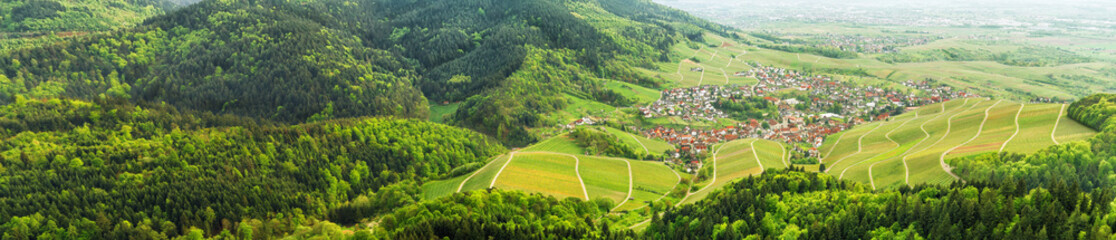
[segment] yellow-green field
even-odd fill
[[[630,159],[572,154],[557,152],[523,150],[499,156],[473,173],[449,179],[429,182],[423,185],[423,195],[425,199],[431,199],[455,193],[491,188],[498,188],[546,194],[561,198],[595,199],[600,198],[610,199],[615,205],[614,210],[622,211],[641,208],[652,202],[661,200],[678,185],[683,176],[659,162],[643,161]],[[547,149],[536,145],[527,149]]]
[[[914,111],[899,115],[889,120],[862,125],[829,137],[821,148],[828,173],[847,179],[869,183],[879,188],[921,183],[943,183],[955,180],[941,163],[948,159],[989,152],[1008,151],[1031,152],[1058,142],[1081,140],[1096,133],[1092,130],[1068,118],[1057,120],[1062,104],[1024,104],[1003,100],[965,99],[924,106]],[[1058,130],[1052,133],[1056,124]]]
[[[742,178],[761,173],[768,168],[775,168],[779,169],[788,167],[784,164],[784,157],[785,153],[780,144],[772,141],[755,139],[740,139],[715,146],[715,154],[704,161],[703,169],[709,169],[715,173],[711,178],[703,182],[693,183],[700,188],[691,192],[680,204],[697,202],[705,197],[710,193],[730,183]]]

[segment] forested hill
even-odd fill
[[[287,2],[205,1],[164,16],[149,19],[143,26],[132,30],[39,48],[15,51],[1,57],[0,66],[6,66],[7,79],[0,79],[0,95],[11,96],[19,93],[35,98],[60,96],[83,98],[106,96],[142,101],[165,102],[182,108],[208,111],[219,114],[228,113],[261,119],[293,123],[338,117],[385,115],[408,117],[425,117],[428,110],[422,94],[411,85],[418,77],[413,68],[388,52],[367,47],[361,39],[345,31],[329,28],[329,16]]]
[[[149,17],[161,14],[176,7],[176,4],[166,0],[114,0],[110,1],[96,0],[11,0],[0,2],[0,28],[6,33],[34,32],[95,31],[110,30],[134,25]]]
[[[601,86],[601,79],[614,79],[646,85],[658,84],[634,71],[631,66],[650,67],[654,61],[667,60],[670,46],[682,41],[701,38],[704,31],[724,34],[725,28],[644,0],[519,0],[513,1],[459,0],[412,1],[394,0],[361,0],[355,1],[207,0],[149,20],[137,28],[108,35],[88,37],[53,45],[0,54],[0,102],[11,102],[12,96],[92,98],[102,96],[119,97],[139,101],[164,102],[180,107],[292,123],[339,117],[382,115],[424,118],[428,113],[427,101],[466,101],[449,122],[491,135],[510,145],[523,145],[534,141],[527,128],[556,125],[558,121],[541,116],[566,107],[569,96],[616,105],[627,105],[631,101]]]
[[[309,124],[289,125],[257,121],[250,118],[180,110],[168,105],[134,105],[118,100],[100,100],[93,102],[65,99],[29,100],[19,98],[14,103],[0,106],[0,228],[4,239],[160,239],[173,238],[195,232],[200,235],[213,236],[236,225],[257,229],[255,236],[265,239],[292,233],[298,225],[311,225],[318,220],[346,221],[342,216],[328,217],[337,209],[347,206],[355,199],[376,199],[373,208],[358,213],[388,212],[399,205],[417,200],[418,182],[464,174],[506,149],[477,132],[423,121],[388,118],[339,119]]]

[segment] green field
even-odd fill
[[[460,101],[455,103],[451,103],[444,105],[437,104],[433,103],[430,104],[430,111],[429,120],[433,122],[444,123],[446,118],[450,115],[454,114],[460,106]]]
[[[668,143],[660,140],[651,139],[643,136],[631,133],[618,129],[609,127],[605,127],[605,131],[618,137],[620,141],[625,143],[637,150],[637,152],[645,152],[654,155],[659,155],[668,150],[672,150],[675,148]]]
[[[541,193],[562,198],[570,197],[588,200],[586,191],[583,187],[583,180],[579,178],[576,169],[580,159],[562,154],[546,153],[517,153],[508,165],[496,178],[494,187],[499,188]]]
[[[732,76],[737,72],[750,70],[752,68],[745,64],[742,57],[747,54],[747,46],[716,35],[706,34],[707,43],[716,47],[704,46],[698,49],[691,48],[685,43],[677,44],[673,49],[674,60],[669,63],[658,63],[655,69],[641,69],[647,76],[662,78],[668,86],[677,87],[688,87],[704,85],[727,85],[731,84],[748,85],[759,82],[753,78]],[[691,71],[692,68],[702,68],[704,71]],[[697,59],[696,63],[690,59]]]
[[[561,198],[572,197],[583,199],[607,198],[616,204],[615,210],[623,211],[641,208],[651,202],[663,199],[682,179],[681,175],[659,162],[643,161],[620,158],[589,156],[559,152],[548,152],[539,149],[561,150],[569,148],[557,143],[569,142],[561,135],[527,148],[522,151],[499,156],[473,173],[444,180],[427,182],[422,187],[424,199],[431,199],[451,194],[458,191],[472,191],[491,187],[541,193]]]
[[[670,191],[676,187],[681,179],[678,173],[659,162],[643,161],[630,161],[633,174],[634,185],[632,195],[633,200],[630,200],[625,204],[617,208],[623,210],[633,209],[645,206],[650,202],[659,200],[665,197]]]
[[[633,84],[620,81],[606,81],[604,85],[606,88],[633,99],[639,105],[647,105],[654,102],[660,98],[660,91],[653,89]]]
[[[784,168],[782,157],[784,153],[776,142],[754,139],[740,139],[716,146],[716,155],[704,161],[703,169],[707,168],[714,169],[715,177],[703,182],[694,184],[700,188],[692,193],[680,204],[697,202],[710,193],[736,180],[752,175],[762,173],[765,168]]]
[[[628,196],[632,180],[629,176],[627,160],[616,158],[608,158],[580,156],[580,168],[581,175],[585,183],[588,194],[591,199],[600,198],[606,198],[611,200],[616,204],[622,203]]]
[[[562,134],[557,136],[549,138],[533,145],[524,148],[523,151],[553,152],[572,154],[585,154],[585,149],[577,145],[577,143],[566,134]]]
[[[893,187],[909,184],[950,182],[954,179],[941,165],[942,160],[1001,150],[1029,152],[1054,144],[1051,132],[1061,105],[1049,104],[1022,104],[1004,100],[965,99],[925,106],[885,121],[862,125],[830,137],[822,147],[825,164],[829,173],[847,179],[869,183],[876,187]],[[1058,132],[1054,135],[1058,141],[1084,139],[1096,133],[1090,129],[1068,118],[1058,122]],[[1016,116],[1019,116],[1019,128],[1016,127]]]

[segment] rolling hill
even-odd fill
[[[974,99],[963,99],[925,106],[885,121],[862,125],[846,131],[839,135],[832,135],[820,149],[823,154],[822,162],[826,165],[826,172],[840,178],[868,183],[875,188],[892,187],[922,183],[942,183],[956,180],[946,162],[950,159],[961,158],[983,153],[1005,151],[1023,153],[1031,153],[1056,143],[1084,140],[1096,132],[1073,120],[1067,120],[1061,104],[1023,104],[1002,100]]]

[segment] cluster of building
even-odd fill
[[[923,45],[936,40],[943,39],[939,36],[935,37],[906,37],[884,36],[843,35],[827,34],[818,37],[819,46],[836,48],[845,51],[864,53],[893,53],[898,52],[900,47]]]
[[[883,120],[908,108],[960,98],[978,96],[930,81],[907,81],[902,84],[921,93],[916,94],[906,91],[836,81],[827,76],[813,75],[786,69],[753,64],[753,70],[734,74],[739,77],[754,77],[760,82],[751,86],[715,86],[711,85],[662,91],[660,100],[639,109],[645,118],[676,116],[689,121],[700,120],[709,121],[728,117],[726,113],[714,107],[714,103],[723,99],[734,101],[758,97],[770,102],[776,106],[779,114],[761,119],[739,119],[739,124],[718,129],[703,130],[686,127],[679,129],[660,127],[642,130],[646,137],[661,139],[675,145],[677,152],[668,158],[672,161],[692,165],[715,144],[742,138],[759,138],[789,143],[805,157],[817,157],[817,149],[827,136],[868,121]],[[799,144],[808,145],[809,149],[798,148]],[[779,96],[793,95],[793,97],[779,98]]]
[[[739,90],[734,91],[733,89],[714,85],[707,85],[698,87],[670,89],[662,92],[659,100],[648,106],[640,108],[641,113],[645,118],[649,118],[667,116],[677,116],[687,121],[700,120],[713,121],[718,118],[724,118],[728,115],[712,106],[718,99],[730,97]]]

